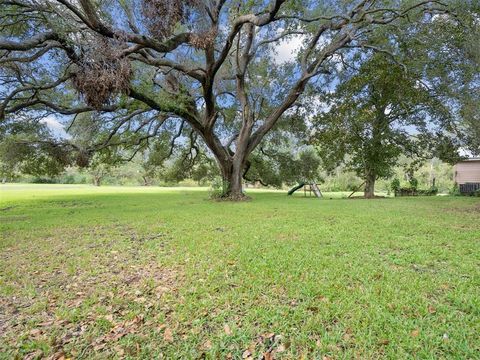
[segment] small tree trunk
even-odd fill
[[[94,176],[93,179],[94,186],[100,186],[101,182],[101,178],[97,176]]]
[[[364,197],[367,198],[374,198],[374,190],[376,178],[375,174],[369,173],[366,178],[365,184]]]

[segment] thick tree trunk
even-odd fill
[[[231,177],[229,181],[228,180],[229,187],[229,191],[227,197],[232,200],[242,200],[246,198],[246,197],[243,191],[243,185],[242,176],[241,172],[233,172]]]
[[[233,200],[242,200],[246,198],[245,194],[243,192],[243,182],[242,177],[243,173],[242,170],[244,169],[229,162],[220,163],[220,169],[221,167],[223,185],[222,198]]]
[[[376,178],[375,174],[371,173],[368,173],[366,177],[364,195],[365,198],[374,198],[374,191]]]
[[[245,166],[245,160],[241,161],[237,158],[223,159],[220,157],[216,157],[219,167],[221,171],[223,186],[221,197],[225,199],[236,201],[248,199],[247,198],[243,191],[243,174]]]

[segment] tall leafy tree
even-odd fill
[[[327,102],[328,110],[315,117],[316,131],[313,138],[321,156],[329,167],[334,167],[343,162],[360,177],[365,181],[365,197],[370,198],[374,196],[375,181],[380,178],[386,178],[392,175],[392,170],[401,154],[416,158],[430,157],[445,140],[438,132],[450,122],[450,115],[448,110],[413,74],[408,72],[401,66],[382,54],[376,54],[361,66],[358,72],[339,86]]]
[[[480,37],[479,24],[480,5],[476,2],[451,2],[458,5],[453,12],[436,15],[430,23],[419,19],[409,26],[406,22],[377,29],[371,36],[371,46],[384,49],[375,55],[353,58],[342,75],[344,79],[324,104],[329,110],[316,118],[317,132],[314,137],[324,161],[331,166],[343,161],[361,177],[365,180],[365,197],[373,197],[375,179],[388,177],[400,153],[421,161],[427,157],[437,156],[449,162],[458,160],[457,148],[462,147],[478,153],[478,120],[480,73],[478,42],[472,39]]]
[[[480,1],[464,1],[454,0],[455,11],[436,16],[429,26],[416,24],[414,34],[408,32],[398,31],[396,39],[401,42],[405,55],[429,88],[449,109],[454,120],[450,128],[445,129],[445,133],[450,136],[454,136],[464,149],[475,154],[480,154],[480,45]]]
[[[381,50],[370,46],[371,31],[409,17],[429,22],[437,13],[445,11],[446,7],[440,0],[374,0],[340,1],[279,0],[238,2],[233,0],[124,0],[120,1],[64,0],[0,0],[2,11],[0,29],[0,119],[21,114],[60,114],[69,117],[82,113],[95,112],[94,118],[109,135],[105,137],[103,131],[94,136],[86,154],[106,146],[120,146],[134,153],[149,146],[149,141],[167,131],[173,139],[179,131],[183,140],[174,144],[185,143],[191,138],[207,147],[210,156],[214,157],[224,180],[224,195],[236,199],[243,197],[242,179],[250,157],[283,116],[302,104],[307,104],[308,88],[313,85],[325,89],[329,87],[340,57],[349,57],[353,54]],[[300,42],[297,52],[287,62],[279,63],[275,50],[285,41]]]

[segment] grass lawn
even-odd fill
[[[0,189],[0,358],[88,358],[245,359],[356,359],[476,359],[480,358],[480,198],[427,197],[366,200],[325,199],[288,197],[279,192],[250,192],[253,201],[236,203],[210,201],[206,191],[193,189],[127,188],[50,185],[2,185]]]

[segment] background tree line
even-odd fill
[[[206,169],[202,169],[195,177],[189,177],[181,176],[174,167],[165,170],[156,174],[146,171],[142,159],[138,158],[132,161],[105,168],[103,163],[101,169],[89,168],[69,167],[54,175],[49,175],[42,173],[35,175],[20,173],[12,173],[2,172],[2,178],[9,182],[71,184],[114,185],[122,186],[193,186],[212,187],[212,184],[220,182],[221,179],[214,166],[210,169],[213,171],[207,173]],[[422,189],[428,189],[432,186],[434,178],[439,193],[450,193],[454,187],[454,172],[452,166],[437,159],[432,159],[419,166],[413,174],[418,181],[418,187]],[[320,165],[315,174],[315,180],[319,185],[321,190],[325,192],[350,192],[356,189],[363,190],[362,186],[363,180],[354,171],[348,170],[343,164],[331,171],[324,171]],[[377,193],[386,194],[391,193],[391,181],[398,178],[402,187],[409,187],[409,168],[411,160],[401,155],[398,164],[391,169],[392,174],[390,178],[378,180],[376,186]],[[282,182],[283,178],[277,177],[277,185],[272,185],[268,187],[286,190],[295,184],[297,177],[289,183]],[[261,182],[247,182],[247,187],[263,188]]]

